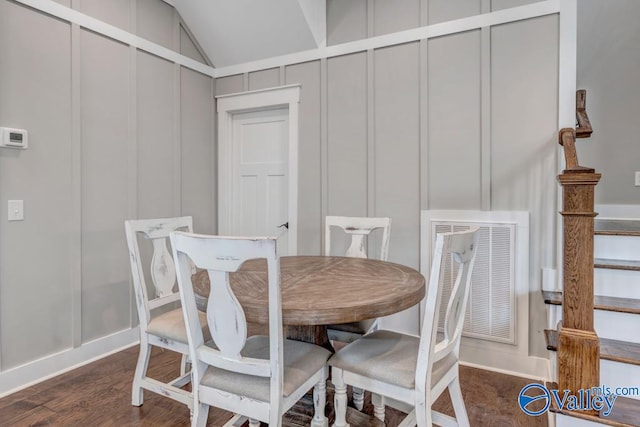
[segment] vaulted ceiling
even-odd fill
[[[216,68],[317,48],[325,45],[326,33],[326,10],[325,1],[314,0],[172,0],[174,5],[208,57]]]

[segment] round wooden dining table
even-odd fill
[[[281,301],[283,324],[287,326],[287,338],[312,342],[332,350],[327,334],[326,325],[354,322],[393,314],[416,305],[425,296],[425,278],[413,268],[390,262],[370,259],[323,256],[286,256],[280,258]],[[247,322],[268,324],[268,290],[266,264],[264,258],[246,261],[236,273],[230,273],[230,285],[243,308]],[[208,295],[209,281],[207,271],[200,271],[192,277],[196,294]]]

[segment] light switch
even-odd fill
[[[17,221],[24,220],[24,204],[23,200],[8,200],[8,221]]]

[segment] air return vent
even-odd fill
[[[452,211],[423,211],[422,226],[423,230],[422,255],[423,273],[428,277],[428,270],[433,254],[436,233],[467,230],[472,227],[479,227],[480,235],[472,281],[472,287],[463,330],[463,336],[511,344],[516,344],[516,289],[517,267],[528,270],[528,266],[518,266],[517,241],[518,221],[491,221],[491,212],[480,213],[483,218],[473,220],[468,211],[462,211],[467,219],[461,219]],[[454,263],[450,261],[444,274],[440,279],[444,281],[445,297],[450,294],[457,271],[453,271]],[[442,320],[446,307],[442,307],[440,315]],[[527,221],[525,230],[528,230],[528,214],[524,212]],[[501,217],[505,213],[496,212],[496,217]],[[509,212],[510,217],[514,212]]]

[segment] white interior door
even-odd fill
[[[287,230],[288,225],[288,189],[289,113],[288,108],[279,108],[232,114],[232,162],[231,166],[232,184],[230,222],[232,235],[245,236],[281,236],[278,240],[278,254],[289,255]]]

